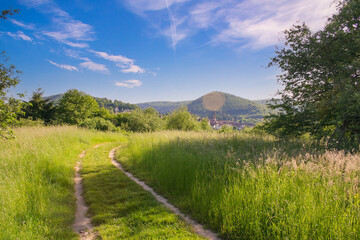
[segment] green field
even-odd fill
[[[101,239],[201,239],[184,222],[157,202],[151,195],[135,184],[111,164],[108,154],[111,149],[118,145],[117,158],[127,169],[146,182],[184,212],[217,232],[225,239],[360,239],[360,202],[359,198],[360,156],[327,151],[310,140],[303,140],[280,142],[269,136],[245,133],[229,134],[170,131],[127,135],[92,131],[74,127],[23,127],[15,130],[17,139],[10,141],[0,140],[0,239],[78,239],[71,227],[74,220],[75,207],[74,188],[74,169],[79,153],[86,149],[82,172],[84,180],[85,199],[88,205],[93,224]],[[105,143],[99,147],[94,148],[98,143]]]
[[[0,140],[0,239],[8,240],[17,239],[77,239],[77,235],[72,230],[71,226],[74,220],[75,207],[74,188],[73,178],[74,174],[74,167],[81,151],[91,146],[102,142],[119,141],[119,135],[85,130],[74,127],[28,127],[26,128],[15,129],[17,139],[13,141]]]
[[[246,134],[221,135],[214,133],[161,132],[149,134],[131,134],[127,147],[117,153],[117,157],[129,170],[167,197],[176,205],[203,223],[219,232],[224,239],[358,239],[360,235],[360,204],[359,197],[360,155],[345,155],[341,152],[329,152],[323,150],[310,141],[296,141],[278,142],[267,136],[257,136]]]

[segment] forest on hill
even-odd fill
[[[259,102],[246,99],[231,94],[220,92],[212,92],[215,93],[219,93],[225,97],[225,102],[221,109],[216,112],[216,120],[224,120],[237,121],[243,123],[255,123],[260,122],[262,118],[270,113],[269,108],[265,105],[267,100],[260,100]],[[191,113],[197,115],[202,118],[213,119],[213,111],[207,110],[204,106],[202,102],[204,95],[197,99],[192,101],[170,102],[153,102],[136,104],[142,108],[152,107],[161,113],[168,113],[174,110],[180,106],[186,106]]]

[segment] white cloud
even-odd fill
[[[71,39],[72,40],[79,40],[88,41],[93,40],[92,36],[93,32],[93,27],[89,25],[81,22],[81,21],[70,19],[72,18],[66,15],[65,17],[57,17],[53,19],[54,23],[58,26],[61,26],[61,28],[55,31],[45,31],[42,33],[53,38],[59,41],[63,41]]]
[[[91,50],[89,51],[93,53],[97,56],[110,61],[125,65],[130,65],[134,63],[134,60],[121,55],[111,55],[105,52],[100,52]]]
[[[35,28],[36,27],[32,24],[26,24],[13,19],[9,19],[9,21],[10,21],[14,24],[28,30],[34,30]]]
[[[136,65],[130,65],[128,68],[120,70],[123,72],[126,73],[144,73],[145,71],[145,70]]]
[[[328,0],[323,0],[279,1],[277,2],[269,1],[247,0],[239,4],[232,10],[227,11],[225,21],[227,24],[227,28],[221,31],[214,39],[223,42],[231,42],[246,41],[248,46],[259,48],[270,46],[278,43],[279,39],[283,31],[289,28],[297,22],[305,22],[314,31],[320,30],[325,25],[327,18],[336,12],[336,4]]]
[[[77,48],[83,48],[88,47],[87,43],[77,41],[90,41],[94,40],[94,32],[92,26],[75,19],[66,12],[61,9],[53,0],[21,0],[20,2],[25,5],[29,7],[37,9],[40,12],[47,14],[50,18],[52,24],[45,29],[39,29],[38,31],[43,35],[51,38],[64,44]],[[23,23],[16,21],[12,22],[17,25],[26,28],[32,25],[27,25]]]
[[[190,0],[187,0],[141,0],[125,0],[125,1],[127,5],[130,9],[139,13],[141,13],[147,11],[152,11],[161,10],[167,8],[167,6],[172,6],[170,5],[186,2]]]
[[[55,66],[59,68],[65,69],[69,71],[78,71],[78,68],[74,66],[70,65],[62,64],[58,64],[50,60],[46,60],[50,63]]]
[[[99,72],[107,74],[109,73],[109,71],[105,65],[96,63],[89,60],[89,61],[84,62],[80,63],[80,66],[87,69],[92,71]]]
[[[112,55],[105,52],[102,52],[91,50],[88,51],[91,52],[95,54],[97,56],[106,60],[113,62],[115,62],[118,67],[122,68],[122,70],[121,71],[125,73],[145,73],[145,70],[137,65],[134,64],[135,61],[122,55]]]
[[[157,29],[158,33],[168,38],[173,48],[183,40],[202,31],[206,31],[206,33],[209,37],[209,41],[203,45],[215,43],[231,43],[240,46],[244,46],[256,48],[261,48],[277,44],[282,32],[290,27],[298,21],[304,22],[314,31],[320,30],[325,25],[327,18],[336,12],[336,4],[339,0],[268,0],[200,0],[196,1],[156,0],[152,1],[142,0],[125,0],[126,3],[133,12],[142,16],[151,23],[150,25]]]
[[[142,85],[142,82],[138,80],[132,79],[134,80],[128,80],[121,82],[116,82],[115,85],[119,87],[125,87],[129,88],[138,87]]]
[[[21,31],[18,31],[15,33],[8,32],[7,34],[12,37],[16,39],[21,39],[26,41],[30,41],[31,43],[32,39],[32,38],[26,35]]]
[[[79,43],[68,41],[63,41],[63,43],[69,46],[77,48],[87,48],[90,46],[86,43]]]

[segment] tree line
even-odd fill
[[[43,97],[44,93],[40,88],[35,92],[33,92],[31,99],[27,102],[22,102],[17,125],[29,125],[33,124],[56,125],[61,125],[63,124],[72,125],[105,131],[120,131],[143,132],[149,132],[167,129],[172,130],[183,130],[187,131],[194,130],[211,130],[207,120],[198,121],[197,116],[190,113],[186,107],[179,108],[170,114],[165,115],[150,107],[144,110],[138,107],[126,112],[115,113],[110,109],[100,106],[97,100],[91,96],[75,89],[69,90],[56,102],[50,100]]]

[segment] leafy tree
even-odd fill
[[[106,120],[113,121],[115,115],[107,109],[103,107],[101,107],[95,112],[94,112],[93,116],[95,117],[99,117],[104,119]]]
[[[20,74],[20,71],[16,70],[14,65],[6,65],[5,63],[8,59],[6,55],[5,51],[1,51],[0,57],[4,63],[0,63],[0,138],[6,138],[6,139],[14,137],[12,130],[9,126],[17,122],[17,115],[22,113],[21,108],[22,103],[17,99],[10,97],[5,96],[9,88],[14,87],[19,83],[19,79],[17,74]],[[18,13],[18,9],[14,10],[2,10],[0,15],[0,19],[7,19],[7,15],[13,15],[14,13]]]
[[[67,91],[62,97],[59,102],[58,107],[57,114],[58,112],[58,118],[61,122],[69,124],[78,124],[82,122],[86,119],[91,117],[99,110],[99,106],[95,99],[88,95],[75,89]]]
[[[26,105],[24,109],[26,119],[27,118],[31,118],[34,120],[38,120],[38,119],[42,120],[46,123],[49,123],[54,117],[55,110],[53,102],[49,99],[46,99],[43,97],[44,93],[40,87],[36,92],[33,92],[32,97],[30,100]]]
[[[186,106],[183,106],[173,112],[167,119],[166,128],[170,130],[182,130],[186,131],[199,130],[200,126],[194,115],[193,115],[188,111]]]
[[[89,118],[80,123],[79,126],[97,130],[102,131],[115,131],[116,129],[114,125],[111,121],[103,119],[104,118],[99,117],[95,117],[93,118]]]
[[[283,72],[279,77],[279,81],[283,84],[284,90],[280,91],[281,101],[273,100],[272,108],[280,110],[278,114],[273,114],[267,119],[269,120],[265,126],[268,132],[273,133],[279,137],[298,136],[307,133],[318,139],[325,139],[328,147],[332,148],[349,150],[353,148],[358,149],[360,140],[360,28],[360,2],[356,0],[344,0],[339,6],[339,12],[328,20],[326,28],[313,34],[305,24],[293,26],[290,30],[285,31],[285,46],[277,51],[269,66],[277,65]]]
[[[136,106],[136,105],[128,103],[125,103],[121,101],[115,100],[113,101],[109,99],[105,98],[95,98],[97,97],[93,98],[96,100],[101,108],[105,108],[109,110],[114,113],[116,108],[120,112],[126,109],[130,109],[131,110],[139,107]]]
[[[19,13],[20,10],[18,9],[13,9],[15,10],[9,9],[11,10],[2,10],[1,12],[0,19],[7,19],[8,15],[14,15],[15,13]]]
[[[204,118],[204,120],[203,118],[200,122],[200,126],[201,130],[207,131],[211,131],[212,129],[208,120]]]
[[[157,131],[163,129],[164,123],[164,121],[159,117],[159,113],[153,108],[152,109],[151,107],[144,110],[137,108],[129,113],[121,113],[116,115],[116,126],[120,126],[123,129],[128,131],[139,132],[148,132]]]
[[[16,70],[14,65],[7,65],[4,63],[0,63],[0,138],[6,138],[6,139],[14,137],[12,130],[9,126],[17,122],[17,115],[22,113],[21,107],[22,105],[21,101],[12,97],[7,97],[8,88],[14,87],[20,82],[17,75],[21,72]],[[5,51],[0,54],[4,61],[7,60]]]

